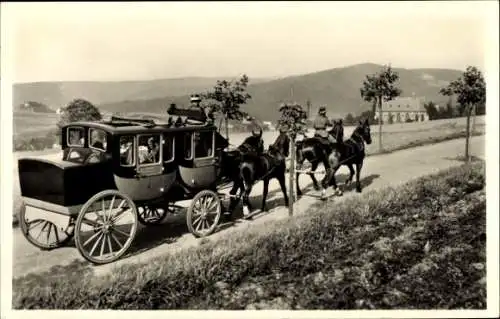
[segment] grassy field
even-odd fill
[[[459,309],[486,309],[486,298],[485,169],[484,162],[476,162],[412,181],[399,187],[368,192],[361,198],[352,198],[335,205],[328,202],[319,204],[308,212],[290,219],[268,224],[259,229],[247,229],[228,238],[201,241],[200,246],[158,257],[144,265],[132,265],[118,268],[113,274],[92,281],[91,275],[78,270],[66,272],[55,269],[49,273],[27,276],[13,281],[13,308],[18,309],[24,308],[75,309]]]

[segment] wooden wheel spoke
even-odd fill
[[[207,207],[207,211],[210,212],[211,212],[218,206],[218,202],[217,201],[213,201],[209,207]]]
[[[114,219],[111,220],[112,225],[113,224],[117,224],[115,223],[117,222],[125,216],[125,214],[123,214],[129,210],[127,209],[125,209],[121,211],[116,215],[115,214]]]
[[[101,242],[100,255],[101,257],[104,253],[104,248],[106,244],[107,234],[103,234],[102,240]]]
[[[193,220],[192,225],[193,223],[193,226],[199,222],[201,221],[201,216],[197,217],[197,218]]]
[[[200,227],[203,223],[203,220],[200,220],[200,221],[197,225],[195,229],[197,230],[195,231],[199,231]]]
[[[95,221],[85,218],[83,218],[82,222],[88,225],[90,225],[94,227],[100,227],[103,225],[97,221]]]
[[[35,220],[28,223],[29,226],[28,231],[32,230],[31,229],[36,227],[37,226],[38,226],[44,222],[44,220],[38,219]]]
[[[121,230],[117,228],[113,228],[113,230],[111,231],[116,232],[119,234],[128,238],[131,235],[129,234],[128,234]]]
[[[113,251],[110,237],[112,236],[108,235],[106,237],[108,245],[109,251],[112,255]]]
[[[102,198],[101,202],[102,206],[103,220],[106,221],[107,221],[107,219],[105,204],[104,198]]]
[[[120,246],[120,249],[123,248],[123,244],[121,244],[121,243],[116,237],[113,233],[110,233],[111,238]]]
[[[50,236],[52,228],[52,226],[56,227],[50,222],[48,222],[48,229],[46,237],[47,241],[48,244],[50,241]]]
[[[44,221],[44,224],[42,228],[38,234],[36,238],[36,240],[38,240],[43,232],[44,232],[47,225],[48,225],[48,221]]]
[[[55,225],[54,226],[55,233],[56,243],[59,243],[60,239],[59,238],[59,232]]]
[[[210,227],[210,222],[209,224],[208,220],[205,219],[204,222],[204,229],[209,229]]]
[[[108,209],[109,214],[107,218],[107,220],[110,220],[113,213],[114,203],[116,196],[113,196],[110,204],[109,211]]]
[[[85,247],[85,246],[99,235],[101,234],[101,232],[97,232],[94,234],[85,241],[82,246]]]
[[[90,252],[88,253],[91,255],[92,255],[94,251],[97,247],[99,242],[100,242],[103,237],[103,233],[102,232],[98,234],[100,235],[99,237],[94,244]]]

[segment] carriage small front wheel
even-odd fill
[[[209,190],[203,190],[194,196],[187,212],[187,225],[190,232],[196,237],[204,237],[213,233],[217,227],[221,216],[222,208],[221,200],[216,192]]]
[[[95,195],[87,201],[81,209],[76,222],[75,229],[75,242],[78,249],[82,256],[87,260],[95,264],[105,264],[118,260],[128,249],[131,245],[136,235],[138,224],[137,209],[133,201],[126,195],[115,190],[105,190]]]
[[[138,213],[138,219],[140,223],[146,226],[156,225],[160,225],[165,219],[169,213],[174,213],[174,208],[170,205],[165,205],[165,207],[161,207],[153,205],[152,206],[144,205],[137,207]]]

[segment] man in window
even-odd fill
[[[92,144],[91,146],[95,148],[103,150],[105,149],[104,144],[104,139],[102,135],[99,131],[93,129],[91,137]]]
[[[154,137],[150,137],[147,142],[147,146],[148,150],[145,160],[146,163],[155,163],[159,161],[159,144],[157,140],[156,142]]]
[[[124,138],[122,138],[120,142],[120,152],[121,164],[124,165],[132,165],[133,163],[133,147],[132,149],[133,144],[132,140]]]

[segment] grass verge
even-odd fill
[[[43,276],[37,281],[30,275],[13,281],[13,307],[32,309],[42,308],[55,309],[326,309],[452,309],[463,308],[486,309],[485,195],[484,191],[485,175],[484,162],[475,162],[415,180],[400,187],[368,192],[361,198],[351,198],[334,205],[328,202],[303,215],[266,225],[259,229],[248,229],[234,236],[214,241],[207,240],[200,246],[158,257],[144,265],[130,265],[118,268],[114,273],[94,280],[72,273],[59,272],[57,277]]]

